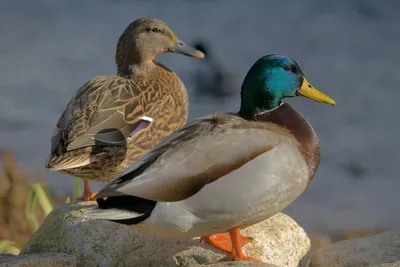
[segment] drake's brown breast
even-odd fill
[[[305,160],[307,165],[309,178],[309,183],[312,180],[319,166],[320,160],[320,148],[319,141],[315,132],[312,127],[304,117],[303,117],[297,112],[288,104],[282,102],[281,106],[274,110],[258,115],[256,119],[267,121],[274,123],[289,130],[297,140],[299,144],[299,148]]]

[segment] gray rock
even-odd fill
[[[0,253],[0,267],[2,263],[6,262],[11,259],[17,257],[16,255],[10,254],[6,254]]]
[[[317,250],[312,257],[311,264],[312,267],[318,267],[322,266],[327,267],[352,266],[396,267],[400,266],[400,230],[396,230],[394,231],[390,231],[367,237],[342,241]]]
[[[198,267],[196,266],[202,267],[200,266],[209,267],[279,267],[279,266],[266,263],[245,262],[244,262],[219,262],[221,263],[202,265],[196,265],[192,267]]]
[[[44,252],[62,252],[77,256],[77,266],[161,266],[165,267],[174,266],[199,266],[209,264],[218,264],[214,266],[238,266],[239,263],[225,262],[226,254],[213,248],[207,244],[200,244],[199,239],[162,239],[143,234],[128,226],[103,220],[89,220],[81,214],[96,203],[92,202],[82,202],[64,205],[57,208],[52,211],[38,230],[31,238],[22,250],[21,254]],[[240,263],[240,266],[268,266],[272,264],[279,266],[296,266],[301,258],[306,254],[310,247],[310,240],[302,228],[287,215],[280,213],[265,221],[242,230],[242,234],[253,237],[254,241],[244,247],[244,252],[269,264],[247,263]]]
[[[30,254],[19,256],[12,255],[8,254],[0,254],[0,267],[76,267],[76,262],[75,257],[67,254],[61,253],[40,253],[36,254]]]

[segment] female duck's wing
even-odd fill
[[[137,85],[132,81],[115,76],[98,76],[84,84],[75,94],[68,104],[57,124],[56,130],[51,141],[51,154],[47,163],[47,168],[52,170],[73,168],[85,165],[89,163],[87,158],[76,155],[76,157],[62,157],[68,152],[76,149],[98,145],[105,146],[110,145],[117,146],[126,144],[126,138],[136,131],[147,127],[153,119],[144,116],[144,112],[139,99],[141,92],[141,87]]]
[[[185,199],[193,195],[206,185],[241,167],[249,161],[275,147],[292,136],[289,132],[272,124],[266,123],[247,121],[235,115],[225,114],[217,114],[199,119],[190,123],[176,131],[134,164],[123,172],[98,193],[98,198],[128,195],[155,201],[177,201]]]

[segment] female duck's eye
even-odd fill
[[[284,70],[289,71],[293,71],[294,69],[292,65],[285,65],[284,68]]]
[[[152,31],[156,33],[159,33],[163,31],[159,28],[152,28]]]

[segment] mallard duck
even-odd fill
[[[267,55],[258,60],[247,73],[241,88],[241,105],[238,113],[219,113],[194,120],[172,134],[134,164],[125,170],[98,193],[96,206],[86,212],[88,218],[109,220],[124,224],[132,225],[139,230],[154,236],[169,237],[197,237],[228,253],[235,260],[259,261],[242,253],[242,246],[251,240],[240,234],[240,229],[264,220],[279,212],[303,193],[309,184],[319,166],[320,156],[319,141],[311,125],[298,113],[286,103],[281,100],[286,97],[304,96],[319,102],[336,105],[335,101],[312,86],[306,79],[298,64],[288,57],[277,55]]]
[[[168,25],[158,19],[146,18],[141,18],[132,22],[121,35],[117,44],[115,59],[117,67],[118,75],[114,76],[98,76],[85,83],[75,94],[69,102],[57,124],[56,130],[51,142],[51,152],[46,164],[47,170],[63,172],[84,179],[84,200],[93,199],[95,194],[90,191],[88,180],[101,181],[109,181],[125,168],[148,151],[164,137],[170,134],[179,127],[185,124],[188,116],[188,99],[185,86],[176,74],[166,67],[153,60],[157,55],[166,52],[172,52],[196,58],[204,58],[204,53],[187,46],[177,38]]]

